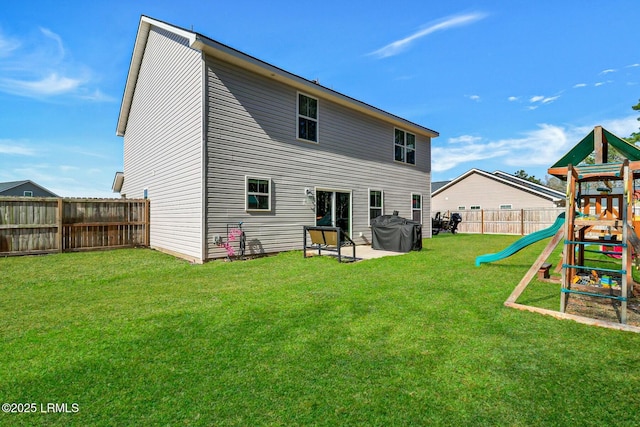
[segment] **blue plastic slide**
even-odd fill
[[[480,255],[476,258],[475,265],[479,266],[483,263],[487,263],[501,260],[510,256],[516,253],[525,247],[541,240],[554,236],[563,225],[565,221],[565,214],[564,212],[559,215],[551,226],[547,228],[530,234],[521,238],[506,248],[501,251],[496,253]]]

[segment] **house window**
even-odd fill
[[[318,100],[300,93],[298,95],[298,124],[297,122],[298,138],[300,139],[314,142],[318,142]]]
[[[413,194],[411,195],[412,199],[412,219],[417,222],[422,223],[422,198],[421,194]]]
[[[465,206],[458,206],[458,210],[465,210]]]
[[[512,204],[502,204],[504,205],[500,205],[499,209],[504,210],[511,210],[512,208]]]
[[[29,197],[33,197],[33,192],[31,191],[24,191],[23,194],[23,196]]]
[[[473,205],[469,208],[472,210],[481,210],[481,209],[480,205]]]
[[[409,164],[415,164],[415,135],[404,131],[399,129],[395,129],[394,152],[394,158],[396,161],[403,162]]]
[[[245,209],[248,211],[271,211],[271,178],[260,178],[246,177],[246,205]]]
[[[148,199],[148,190],[149,189],[145,188],[143,190],[143,199]]]
[[[383,214],[383,192],[376,190],[369,190],[369,221]]]

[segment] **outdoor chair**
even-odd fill
[[[356,261],[356,244],[344,233],[340,227],[314,226],[303,226],[304,242],[304,246],[303,251],[305,259],[308,256],[307,249],[317,250],[319,255],[322,255],[322,250],[337,253],[338,262],[342,262],[343,258],[348,261]],[[352,247],[352,256],[343,255],[342,250],[345,247]]]

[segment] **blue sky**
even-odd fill
[[[433,140],[433,181],[449,180],[472,168],[510,172],[521,169],[542,179],[547,169],[597,124],[624,138],[639,128],[638,113],[630,108],[640,100],[640,5],[637,0],[442,1],[279,1],[144,0],[128,1],[36,1],[3,3],[0,7],[0,181],[31,179],[63,196],[113,197],[111,186],[115,172],[123,168],[122,138],[115,136],[117,117],[140,15],[145,15],[193,30],[306,78],[440,132],[440,137]]]

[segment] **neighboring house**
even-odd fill
[[[21,180],[23,181],[4,182],[0,182],[0,196],[16,196],[39,197],[59,197],[59,196],[34,182],[29,180]]]
[[[453,181],[432,183],[432,212],[438,212],[489,209],[515,209],[538,208],[554,208],[562,205],[565,200],[565,194],[556,190],[532,182],[501,171],[496,171],[492,173],[477,169],[471,169]]]
[[[402,216],[425,222],[424,236],[430,236],[431,138],[438,137],[438,133],[281,69],[194,32],[143,16],[140,21],[117,126],[117,135],[124,137],[124,170],[114,177],[114,190],[127,197],[148,197],[151,201],[151,246],[197,262],[226,256],[226,252],[217,243],[226,237],[227,224],[242,222],[250,253],[266,253],[303,248],[303,225],[329,224],[341,226],[357,243],[371,242],[370,218],[396,211]]]

